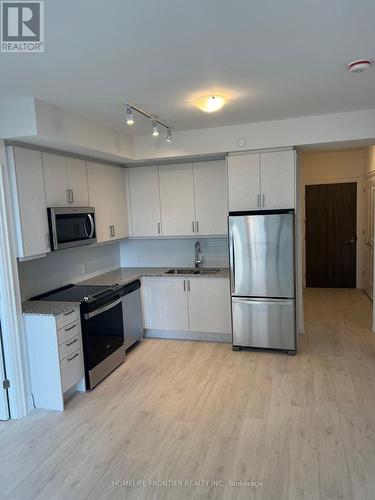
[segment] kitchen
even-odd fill
[[[373,425],[375,355],[373,283],[374,249],[375,135],[373,29],[374,5],[366,0],[355,6],[348,0],[307,4],[291,0],[280,4],[211,1],[191,4],[114,0],[105,5],[95,0],[88,2],[14,2],[2,1],[0,35],[0,366],[0,487],[6,499],[179,498],[325,499],[372,500],[374,488],[375,436]],[[29,52],[18,52],[15,37],[35,36],[41,43],[28,42]]]
[[[242,331],[257,331],[261,327],[240,326],[248,312],[239,307],[247,293],[245,284],[235,289],[235,262],[248,244],[258,254],[263,242],[241,242],[231,245],[232,258],[228,258],[228,224],[232,240],[239,231],[235,224],[246,219],[235,215],[259,214],[251,220],[273,219],[281,229],[282,211],[290,212],[291,218],[286,230],[281,230],[291,242],[290,253],[279,261],[266,256],[255,265],[251,252],[244,259],[244,265],[253,266],[255,289],[252,294],[265,300],[268,289],[256,285],[269,279],[256,274],[268,267],[273,275],[285,271],[278,279],[284,284],[290,280],[288,292],[277,286],[271,298],[294,297],[294,213],[296,194],[296,155],[292,149],[255,152],[197,162],[124,168],[19,146],[9,146],[7,150],[13,185],[14,212],[17,217],[18,251],[21,294],[26,300],[23,305],[30,370],[32,399],[36,408],[61,409],[76,390],[92,389],[126,359],[125,351],[144,337],[210,341],[232,343],[232,314],[237,326],[234,331],[233,348],[247,347],[280,349],[294,354],[296,350],[296,317],[295,307],[285,316],[285,306],[274,305],[275,321],[270,316],[257,338],[241,338]],[[53,279],[49,288],[38,276],[51,274],[49,267],[61,268],[58,258],[68,250],[73,260],[86,244],[88,249],[106,252],[113,244],[117,247],[119,267],[106,273],[94,273],[86,281],[72,275],[68,281]],[[268,306],[260,301],[246,320],[258,325]],[[49,329],[50,348],[46,349],[40,329]],[[231,308],[230,274],[232,274],[232,294],[238,297],[235,307]],[[54,372],[56,387],[42,384]],[[57,259],[55,263],[47,262],[49,254]],[[241,283],[250,271],[242,271]],[[87,263],[81,262],[81,270],[85,271]],[[270,233],[272,223],[264,229]],[[285,237],[279,252],[285,248]],[[276,176],[278,189],[273,188]],[[103,314],[94,319],[102,309]]]

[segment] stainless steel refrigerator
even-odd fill
[[[294,210],[261,212],[229,213],[229,224],[230,275],[231,285],[233,350],[237,350],[242,347],[279,349],[294,355],[296,348],[296,317],[294,243]]]

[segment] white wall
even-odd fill
[[[155,141],[151,134],[134,136],[134,159],[178,157],[245,150],[331,143],[356,140],[375,139],[375,110],[360,111],[280,120],[221,127],[182,131],[174,131],[172,143],[168,144],[164,141]],[[246,138],[246,145],[242,148],[237,144],[240,138]]]
[[[322,151],[306,152],[300,154],[301,175],[300,179],[301,185],[301,191],[302,229],[303,276],[305,277],[306,267],[305,240],[305,186],[310,184],[348,182],[357,182],[357,267],[356,271],[357,275],[357,288],[363,288],[363,231],[364,227],[363,208],[364,199],[363,194],[364,180],[367,149],[361,148],[362,149]]]
[[[31,297],[65,285],[91,277],[114,269],[120,267],[120,258],[119,243],[115,242],[107,245],[91,247],[79,247],[50,253],[47,257],[18,263],[19,276],[22,300],[26,300]]]
[[[121,261],[121,267],[137,267],[141,266],[150,267],[177,267],[186,266],[190,267],[194,266],[194,255],[196,238],[171,239],[144,239],[124,240],[120,243]],[[214,267],[228,267],[228,243],[226,238],[199,238],[204,260],[203,266]]]

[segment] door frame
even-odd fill
[[[363,179],[356,177],[349,179],[341,179],[305,181],[302,182],[302,189],[301,196],[303,201],[301,204],[302,218],[302,242],[303,250],[302,248],[303,270],[303,285],[306,289],[306,203],[305,196],[306,186],[312,185],[329,184],[335,184],[356,183],[357,189],[357,198],[356,231],[357,235],[356,248],[356,288],[363,289],[363,281],[361,269],[362,269],[362,255],[361,250],[363,241],[363,236],[361,228],[363,229],[362,198],[361,196],[363,188]]]
[[[7,420],[10,418],[9,407],[8,392],[5,387],[0,385],[0,420]],[[3,359],[3,351],[1,333],[0,331],[0,384],[6,380],[5,366]]]
[[[24,417],[32,407],[31,400],[26,396],[31,393],[28,389],[29,374],[24,333],[21,299],[19,285],[16,251],[16,242],[14,230],[14,222],[10,194],[10,189],[4,141],[0,141],[0,271],[0,314],[2,322],[2,333],[4,356],[4,361],[7,377],[10,381],[8,392],[10,418],[15,419]]]

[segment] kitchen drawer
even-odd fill
[[[76,351],[81,348],[81,337],[82,336],[78,335],[74,337],[59,345],[58,350],[59,348],[59,359],[62,360],[67,357],[72,353]]]
[[[73,337],[77,336],[81,336],[81,331],[80,322],[78,319],[72,323],[67,325],[59,330],[58,331],[57,333],[58,337],[58,345],[62,344],[66,342]]]
[[[60,365],[61,379],[62,388],[63,394],[70,388],[74,385],[79,382],[84,375],[83,361],[82,350],[78,349],[69,355],[64,359],[60,361]]]
[[[61,314],[56,317],[56,326],[57,330],[59,330],[69,324],[73,322],[78,321],[79,317],[79,306],[71,306],[73,307],[66,312]]]

